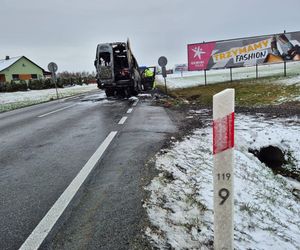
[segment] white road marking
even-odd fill
[[[83,97],[84,96],[75,96],[77,97],[72,97],[64,99],[65,100],[77,100]]]
[[[129,108],[127,112],[127,113],[131,113],[133,110],[133,108]]]
[[[53,227],[81,186],[95,166],[101,157],[116,135],[118,131],[112,131],[105,139],[92,156],[80,171],[67,188],[61,195],[44,217],[40,222],[22,245],[19,250],[34,250],[38,249]]]
[[[132,106],[136,106],[139,101],[139,99],[137,99],[132,105]]]
[[[122,117],[118,124],[120,125],[124,124],[127,119],[127,117],[125,116],[123,117]]]
[[[63,110],[70,108],[76,105],[77,104],[72,104],[72,105],[62,108],[55,110],[45,114],[38,116],[38,118],[41,118],[49,115]]]

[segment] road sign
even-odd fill
[[[166,57],[162,56],[158,59],[158,62],[159,66],[163,67],[167,65],[167,61],[168,62]]]
[[[52,81],[54,82],[56,90],[57,99],[59,99],[58,91],[57,87],[56,78],[56,74],[55,74],[58,69],[58,67],[56,63],[52,62],[51,61],[48,65],[48,69],[52,74]]]
[[[48,70],[52,73],[53,73],[57,72],[58,68],[57,64],[53,62],[50,62],[48,65]]]
[[[163,67],[161,67],[162,71],[162,75],[165,79],[167,77],[166,68],[164,65]]]
[[[166,71],[166,67],[165,67],[167,64],[167,58],[163,56],[161,56],[158,60],[159,67],[160,65],[162,69],[162,76],[164,77],[165,87],[165,91],[167,95],[167,90],[166,79],[167,75]]]
[[[233,249],[233,209],[234,205],[233,180],[234,175],[233,171],[234,161],[234,98],[235,94],[234,89],[227,89],[213,96],[213,145],[214,165],[213,172],[214,194],[214,249],[218,250],[225,249]]]

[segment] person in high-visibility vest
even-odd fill
[[[148,78],[153,77],[154,73],[148,68],[146,69],[145,69],[144,73],[146,78],[147,78],[150,77]]]
[[[144,83],[145,86],[144,87],[149,90],[150,89],[154,89],[155,87],[155,85],[154,72],[148,68],[146,68],[143,73],[143,76],[145,80]]]

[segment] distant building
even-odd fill
[[[5,56],[7,57],[4,59],[0,59],[0,82],[9,82],[12,80],[17,81],[21,80],[40,79],[44,78],[44,73],[45,73],[44,69],[39,66],[24,56],[10,58],[9,56]]]

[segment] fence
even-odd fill
[[[247,67],[220,69],[201,71],[187,71],[182,73],[171,74],[167,76],[167,84],[169,88],[182,88],[210,84],[226,82],[243,80],[247,79],[252,80],[263,78],[265,78],[269,81],[268,79],[273,77],[285,79],[295,76],[300,75],[300,61],[295,61],[293,62],[280,63],[272,64],[265,64],[252,67]],[[163,79],[161,79],[161,76],[157,76],[157,81],[163,83]],[[299,81],[300,83],[300,76]]]

